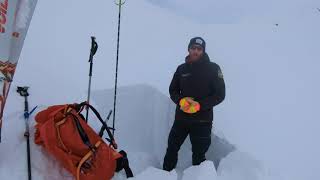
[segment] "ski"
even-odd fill
[[[3,113],[6,101],[10,87],[20,55],[24,42],[37,2],[37,0],[32,0],[28,1],[22,0],[0,0],[0,64],[0,88],[2,88],[0,91],[0,143],[1,141],[1,130],[3,118]]]

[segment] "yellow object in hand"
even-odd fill
[[[179,103],[180,106],[182,111],[184,111],[186,113],[192,114],[198,112],[200,109],[200,104],[198,102],[194,103],[190,103],[188,100],[189,97],[184,97],[186,98],[182,98]]]
[[[182,98],[180,101],[179,105],[182,107],[186,107],[190,105],[190,103],[185,99],[187,98]]]

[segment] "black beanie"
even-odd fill
[[[206,43],[203,38],[199,37],[195,37],[191,39],[189,45],[188,44],[188,49],[192,48],[191,47],[191,46],[196,45],[200,45],[203,49],[203,50],[205,53]]]

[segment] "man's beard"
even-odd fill
[[[201,59],[202,55],[200,54],[198,55],[191,55],[189,56],[189,60],[193,62],[198,60]]]

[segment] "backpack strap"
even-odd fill
[[[63,119],[55,123],[56,132],[57,134],[57,138],[59,141],[59,143],[64,151],[70,154],[72,153],[65,145],[61,137],[60,128],[60,126],[64,124],[66,121],[66,117],[63,118]],[[68,108],[70,109],[66,109],[69,107],[67,106],[66,106],[62,108],[57,110],[57,111],[54,112],[54,115],[58,113],[59,111],[64,110],[64,114],[65,113],[72,110],[73,109]]]
[[[117,163],[116,172],[122,171],[120,170],[124,169],[126,174],[127,178],[132,177],[133,177],[133,173],[129,165],[129,161],[127,157],[127,153],[125,151],[121,150],[119,153],[123,156],[121,157],[116,160]]]
[[[90,157],[91,157],[95,154],[91,151],[89,151],[80,161],[77,167],[77,180],[80,180],[80,176],[81,168],[84,164],[84,163],[88,161]],[[102,142],[100,141],[99,141],[95,144],[94,148],[96,148],[96,149],[100,146]]]
[[[72,116],[72,118],[76,126],[77,130],[78,133],[83,143],[90,148],[90,149],[93,153],[96,149],[91,143],[86,132],[84,130],[82,126],[78,117],[72,112],[73,108],[69,106],[66,106],[63,111],[64,115],[64,118],[60,121],[58,121],[55,125],[57,133],[58,138],[60,143],[62,147],[66,152],[70,153],[70,151],[65,145],[62,140],[60,130],[60,126],[66,122],[68,116]]]
[[[95,147],[91,144],[90,140],[87,134],[80,123],[80,121],[78,117],[74,114],[71,112],[67,113],[66,112],[66,116],[70,115],[74,118],[72,118],[74,121],[77,128],[77,130],[84,144],[90,148],[93,152],[95,151]]]
[[[79,104],[75,104],[75,108],[78,112],[80,114],[82,110],[83,110],[85,106],[89,107],[94,113],[100,122],[101,122],[104,129],[105,130],[107,131],[108,135],[110,138],[110,145],[112,145],[114,149],[117,149],[117,145],[115,141],[114,137],[111,132],[110,129],[106,123],[107,122],[104,122],[97,110],[92,106],[86,102],[83,102]]]

